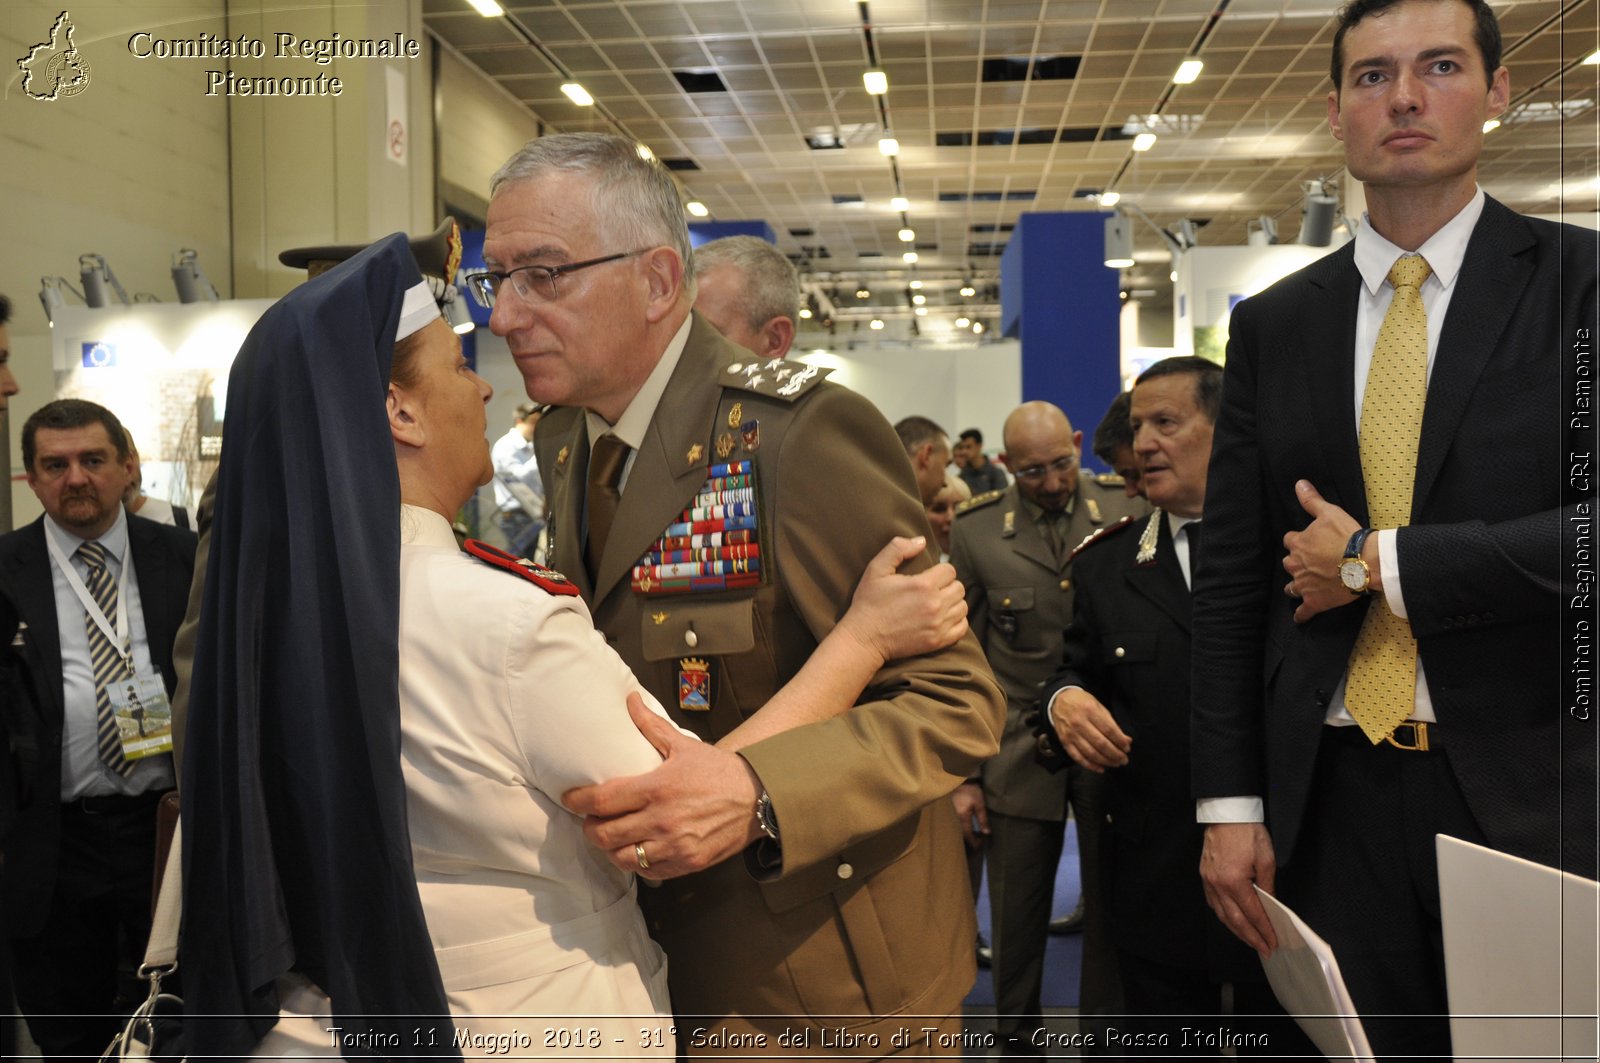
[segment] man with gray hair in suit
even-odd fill
[[[788,351],[796,334],[800,302],[800,285],[794,265],[773,244],[753,236],[730,236],[702,244],[694,252],[695,309],[730,341],[766,359],[782,359]]]

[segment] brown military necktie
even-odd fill
[[[1427,380],[1427,320],[1419,289],[1432,270],[1421,256],[1407,255],[1397,259],[1387,276],[1395,292],[1377,339],[1362,404],[1359,445],[1371,527],[1396,528],[1409,524]],[[1371,602],[1351,657],[1346,693],[1346,708],[1374,745],[1384,740],[1412,713],[1415,700],[1417,646],[1408,621],[1396,616],[1382,599]]]
[[[592,580],[597,576],[598,566],[620,499],[620,478],[631,448],[613,433],[607,432],[592,446],[588,467],[587,492],[588,518],[588,533],[585,550],[585,561]]]

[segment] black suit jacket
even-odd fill
[[[1509,853],[1593,875],[1596,721],[1574,716],[1568,641],[1576,621],[1580,546],[1577,535],[1591,536],[1595,493],[1593,479],[1572,473],[1570,455],[1594,452],[1594,420],[1588,399],[1596,325],[1596,233],[1519,216],[1490,198],[1471,237],[1445,321],[1426,399],[1410,525],[1398,532],[1397,549],[1406,603],[1453,772],[1490,844]],[[1364,525],[1368,518],[1354,416],[1353,349],[1359,278],[1349,245],[1238,305],[1232,314],[1222,414],[1217,425],[1206,500],[1207,560],[1194,591],[1194,796],[1263,795],[1279,863],[1293,859],[1327,707],[1342,677],[1365,611],[1382,603],[1364,599],[1296,625],[1284,587],[1282,535],[1310,523],[1293,492],[1302,477]]]
[[[1255,954],[1230,934],[1207,906],[1198,874],[1204,829],[1195,820],[1189,782],[1189,733],[1191,602],[1164,514],[1157,513],[1159,537],[1154,560],[1138,562],[1139,540],[1149,518],[1140,518],[1106,532],[1083,547],[1072,560],[1076,593],[1071,626],[1066,630],[1062,668],[1045,685],[1044,705],[1066,686],[1081,686],[1102,702],[1133,741],[1128,764],[1108,771],[1106,847],[1106,888],[1118,946],[1155,962],[1205,973],[1217,982],[1263,976]]]
[[[0,537],[0,591],[10,597],[26,627],[19,652],[34,680],[39,769],[31,803],[23,810],[7,843],[3,893],[6,933],[20,938],[36,932],[46,918],[54,886],[59,843],[61,752],[64,712],[60,642],[50,561],[42,517],[23,528]],[[169,696],[176,682],[171,660],[172,639],[183,617],[196,544],[196,534],[130,515],[126,521],[153,664],[161,671]]]

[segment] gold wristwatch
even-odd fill
[[[1365,541],[1372,532],[1372,528],[1362,528],[1355,532],[1350,539],[1339,567],[1339,576],[1342,584],[1352,595],[1359,596],[1371,594],[1369,567],[1361,556]]]

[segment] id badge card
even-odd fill
[[[173,748],[172,727],[172,711],[160,675],[126,677],[107,686],[107,694],[119,729],[123,756],[130,761],[170,752]]]

